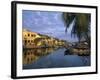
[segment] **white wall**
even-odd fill
[[[10,67],[11,69],[11,47],[10,49],[11,45],[11,40],[10,42],[11,38],[11,12],[10,14],[11,5],[10,7],[11,0],[0,0],[0,80],[11,80],[10,75],[11,71]],[[30,0],[32,1],[36,1],[40,2],[38,1],[44,2],[57,3],[76,4],[92,5],[98,5],[99,7],[99,10],[100,10],[100,0]],[[42,78],[42,80],[56,80],[56,79],[59,80],[100,80],[100,74],[92,74],[90,75],[82,75],[72,76],[56,77]],[[35,78],[37,79],[33,79],[36,80],[41,80],[40,78]],[[100,20],[100,15],[98,17],[99,18],[98,23]],[[100,58],[99,59],[98,61],[100,61]],[[99,15],[100,13],[100,11],[99,11]],[[28,79],[26,80],[31,80],[29,79]],[[100,22],[99,25],[100,27]],[[99,39],[100,41],[100,36]],[[100,63],[99,66],[100,68]],[[23,0],[25,1],[27,0]],[[99,28],[98,30],[100,30]],[[99,42],[98,44],[100,44]],[[100,53],[99,56],[100,57]],[[100,31],[99,32],[100,34]],[[100,45],[99,46],[100,48]]]

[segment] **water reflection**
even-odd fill
[[[43,48],[39,49],[24,49],[23,52],[23,69],[32,69],[47,68],[56,68],[60,67],[58,68],[63,67],[75,67],[86,66],[90,66],[91,61],[90,56],[91,55],[87,56],[88,55],[84,56],[80,56],[77,54],[75,54],[67,52],[65,48]]]
[[[24,49],[23,52],[23,64],[30,64],[34,62],[40,58],[40,57],[45,56],[53,52],[54,51],[55,51],[59,48],[41,48],[39,49]]]
[[[72,55],[85,56],[90,56],[90,51],[87,50],[87,52],[85,52],[81,50],[80,49],[81,52],[78,51],[80,50],[77,50],[77,52],[72,52],[68,49],[67,48],[64,52],[64,55]],[[85,49],[85,51],[86,51],[86,50]]]

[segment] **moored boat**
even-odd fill
[[[90,55],[90,49],[87,44],[81,43],[77,43],[77,45],[72,46],[66,50],[66,54],[69,53],[72,55],[72,54],[81,56],[85,56]]]

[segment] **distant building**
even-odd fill
[[[23,42],[23,48],[37,48],[46,47],[50,47],[63,46],[65,45],[66,41],[57,39],[52,37],[50,37],[46,35],[42,35],[35,32],[32,32],[28,30],[24,29],[23,30],[22,34],[23,40],[22,38]]]

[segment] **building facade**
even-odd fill
[[[38,48],[51,47],[64,46],[65,42],[64,40],[60,40],[52,37],[50,37],[46,35],[42,35],[35,32],[32,32],[25,29],[24,28],[22,34],[22,38],[23,42],[22,40],[23,44],[23,48]]]

